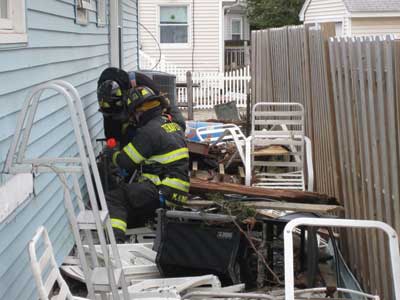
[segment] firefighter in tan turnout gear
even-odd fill
[[[135,131],[127,144],[117,151],[109,154],[113,165],[119,168],[128,178],[136,171],[140,172],[137,181],[130,183],[124,182],[106,194],[106,199],[110,214],[112,226],[118,243],[125,242],[125,233],[129,223],[135,223],[135,219],[140,219],[153,216],[156,209],[160,207],[180,206],[187,201],[189,188],[189,154],[182,128],[176,123],[172,121],[170,116],[163,114],[163,98],[147,86],[136,86],[135,88],[123,89],[117,81],[106,80],[99,85],[98,92],[100,111],[102,111],[102,107],[118,107],[118,115],[122,115],[120,109],[125,109],[129,119],[135,126]]]

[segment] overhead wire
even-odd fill
[[[156,38],[148,28],[141,23],[139,21],[138,23],[152,38],[156,43],[158,48],[159,54],[158,60],[156,64],[150,69],[153,70],[160,64],[162,56],[162,50],[158,41]]]

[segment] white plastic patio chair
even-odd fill
[[[216,125],[210,126],[200,127],[196,129],[196,133],[198,137],[201,142],[209,142],[213,144],[228,143],[234,143],[238,152],[235,153],[239,154],[240,158],[242,161],[243,165],[245,165],[245,157],[246,137],[238,126],[234,124],[222,124],[220,125]]]
[[[40,226],[35,235],[29,243],[28,247],[31,267],[38,292],[40,300],[47,300],[51,299],[56,300],[88,300],[86,298],[77,297],[73,296],[67,284],[61,275],[55,259],[53,249],[46,229],[42,226]],[[37,246],[43,244],[38,242],[42,240],[44,246],[43,253],[39,258],[37,254]],[[56,295],[51,295],[56,281],[59,287],[59,293]]]
[[[245,159],[246,169],[246,185],[250,185],[273,189],[278,189],[313,190],[313,171],[311,141],[304,134],[304,109],[302,105],[297,103],[263,102],[253,106],[251,135],[246,141]],[[260,159],[255,154],[256,147],[267,147],[269,146],[281,146],[288,151],[284,154],[268,154],[269,157],[285,156],[286,161]],[[252,184],[253,171],[256,179]]]

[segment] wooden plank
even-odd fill
[[[370,144],[369,126],[368,124],[367,115],[366,80],[364,70],[365,70],[363,58],[365,51],[363,51],[364,46],[361,42],[361,38],[357,38],[356,42],[357,64],[359,83],[359,87],[360,91],[358,105],[360,118],[359,119],[361,131],[360,138],[361,152],[361,168],[364,203],[364,210],[363,219],[373,219],[373,207],[374,195],[372,185],[372,178]],[[376,284],[378,273],[378,266],[373,260],[369,259],[369,271],[370,276],[367,285],[370,291],[376,290]],[[368,257],[377,257],[378,252],[376,236],[369,232],[367,240],[367,253]]]
[[[380,215],[381,209],[379,208],[381,184],[380,184],[378,160],[378,151],[377,146],[378,140],[375,116],[375,96],[376,92],[375,85],[375,71],[374,73],[375,65],[373,55],[374,54],[373,43],[371,39],[367,39],[366,46],[367,75],[368,89],[368,118],[370,126],[370,133],[371,143],[370,147],[371,151],[372,169],[373,177],[371,183],[374,188],[374,206],[373,213],[374,219],[382,220],[381,219]],[[383,247],[384,242],[382,236],[379,236],[376,230],[371,233],[377,237],[378,241],[379,252],[377,253],[378,257],[384,252]],[[376,282],[378,293],[382,292],[383,280],[380,266],[378,266],[380,276]]]
[[[376,77],[376,93],[375,104],[376,110],[375,119],[378,138],[378,157],[376,158],[378,161],[378,171],[381,187],[379,191],[381,201],[378,202],[378,208],[381,220],[390,223],[391,219],[390,204],[389,205],[390,196],[388,200],[388,168],[386,144],[387,144],[387,133],[385,129],[385,121],[386,123],[383,104],[386,101],[384,93],[383,80],[383,71],[384,73],[382,62],[382,44],[379,37],[376,37],[374,41],[375,55],[374,59],[375,63]],[[386,240],[380,231],[381,240],[382,238],[381,247],[380,260],[381,274],[390,274],[388,267],[389,263],[387,258],[388,248]],[[388,280],[386,279],[382,281],[382,291],[385,298],[387,298],[389,294]]]
[[[330,39],[335,36],[335,30],[332,25],[326,28],[325,26],[329,26],[324,24],[321,28],[324,39],[324,54],[325,76],[327,87],[327,101],[326,105],[327,111],[327,117],[328,121],[327,125],[329,130],[327,136],[329,145],[331,145],[330,150],[329,156],[331,160],[331,171],[332,181],[333,187],[329,194],[333,193],[337,199],[343,199],[342,195],[342,191],[340,179],[339,152],[338,147],[331,147],[338,144],[338,140],[336,113],[334,102],[334,94],[333,90],[334,88],[332,78],[332,73],[331,68],[334,66],[330,63],[329,40]]]
[[[336,199],[326,195],[309,192],[290,190],[280,190],[251,187],[236,184],[226,183],[215,183],[194,178],[191,178],[190,192],[195,194],[198,193],[209,193],[211,192],[216,193],[237,194],[258,197],[264,197],[282,201],[298,203],[321,204],[338,205]]]
[[[254,202],[247,201],[245,202],[240,202],[245,206],[262,210],[270,209],[275,210],[286,211],[305,212],[314,213],[327,214],[336,213],[343,210],[343,206],[331,205],[305,204],[280,202],[258,201]],[[189,200],[188,205],[192,207],[207,207],[211,206],[216,203],[214,201],[198,200],[190,201]]]
[[[354,129],[354,135],[355,139],[354,148],[356,159],[354,163],[355,167],[356,187],[356,192],[359,197],[355,204],[355,215],[357,219],[365,219],[366,200],[361,168],[363,156],[361,149],[362,145],[362,131],[364,130],[361,123],[361,117],[359,104],[360,100],[360,80],[358,77],[358,71],[356,46],[356,42],[355,38],[348,41],[348,46],[350,67],[351,85],[351,93],[353,101],[351,102],[352,110],[352,121]],[[364,249],[367,255],[360,256],[360,267],[359,271],[360,275],[360,282],[365,286],[367,286],[369,274],[369,265],[368,252],[369,254],[367,243],[369,233],[364,230],[357,230],[356,233],[360,249]]]
[[[342,67],[341,57],[340,50],[340,41],[335,39],[334,47],[336,71],[337,89],[336,106],[340,120],[337,124],[338,125],[340,158],[341,170],[342,185],[344,193],[343,195],[343,199],[345,207],[345,217],[351,217],[351,212],[350,205],[352,201],[351,199],[352,193],[349,181],[346,179],[351,178],[349,167],[349,161],[347,147],[348,142],[346,121],[345,120],[345,108],[343,75],[344,71]],[[356,255],[354,247],[349,246],[349,259],[353,262]],[[352,235],[350,229],[348,236]],[[350,240],[354,240],[353,235]]]
[[[396,115],[396,126],[395,124],[397,140],[396,138],[397,148],[397,169],[400,170],[400,140],[399,135],[400,137],[400,79],[399,81],[400,75],[400,41],[396,40],[394,43],[394,60],[395,82],[395,106],[394,110]],[[395,228],[397,232],[400,232],[400,199],[396,198],[395,201],[394,215],[395,223]],[[397,176],[397,185],[400,186],[400,176]],[[400,198],[399,194],[396,196]]]
[[[257,87],[256,82],[257,75],[256,70],[257,65],[256,62],[256,56],[258,52],[256,47],[257,39],[256,31],[251,31],[251,84],[251,97],[252,105],[254,105],[257,97],[256,90]]]
[[[385,110],[386,128],[388,139],[388,157],[389,171],[388,169],[390,191],[388,196],[388,203],[392,221],[390,224],[396,229],[399,222],[396,218],[400,209],[399,196],[399,168],[397,143],[396,139],[398,139],[398,129],[396,129],[396,112],[395,91],[396,85],[394,64],[395,66],[395,60],[394,56],[395,52],[395,44],[391,37],[386,37],[386,39],[383,43],[384,59],[383,65],[386,85],[385,85],[387,101],[384,102]],[[394,297],[392,289],[389,288],[388,298],[392,298]],[[391,267],[388,261],[387,271],[389,271]]]

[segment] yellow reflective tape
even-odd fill
[[[145,90],[147,89],[142,89],[141,92],[142,96],[145,96],[149,94],[149,91]]]
[[[129,98],[128,97],[127,104],[128,105],[130,105],[132,102],[133,101]]]
[[[103,98],[100,102],[100,107],[106,108],[110,108],[111,107],[109,103],[105,101],[104,100]]]
[[[184,147],[186,148],[182,148],[166,153],[166,154],[151,156],[146,162],[146,164],[150,164],[154,162],[157,162],[162,164],[166,164],[174,162],[185,158],[189,158],[189,152],[188,148]]]
[[[167,133],[169,133],[175,132],[181,130],[181,128],[178,124],[174,123],[167,123],[161,126]]]
[[[175,189],[179,190],[183,192],[189,192],[190,183],[186,181],[176,178],[168,178],[168,177],[163,180],[162,180],[161,184],[172,188]]]
[[[171,198],[170,200],[166,200],[166,205],[169,207],[173,208],[177,206],[181,206],[186,204],[188,200],[188,198],[187,196],[174,193]]]
[[[155,184],[157,186],[161,184],[161,180],[160,180],[159,176],[153,174],[147,173],[143,173],[142,176],[148,179],[154,183],[152,184]]]
[[[123,150],[135,164],[139,164],[145,160],[145,159],[136,149],[132,144],[133,143],[129,143],[128,145],[123,148]]]
[[[112,218],[111,219],[111,223],[112,227],[123,231],[124,232],[126,232],[127,227],[127,223],[124,221],[120,219]]]
[[[112,161],[113,165],[117,166],[117,158],[120,153],[120,151],[117,151],[113,153],[112,157]]]
[[[145,103],[136,109],[136,111],[140,112],[144,112],[146,111],[154,108],[160,106],[160,102],[156,100],[152,101],[150,101]]]
[[[116,92],[116,96],[122,96],[122,92],[121,89],[117,89]]]

